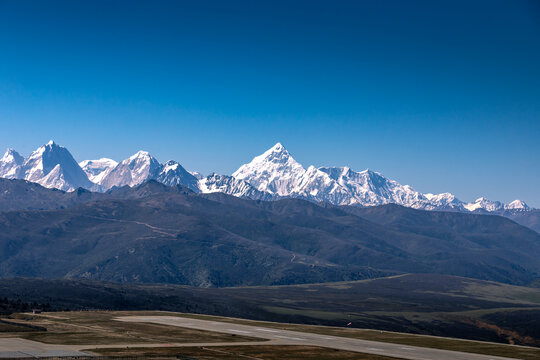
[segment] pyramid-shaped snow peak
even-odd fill
[[[105,189],[109,189],[115,186],[120,187],[128,185],[132,187],[140,184],[148,180],[157,178],[158,175],[161,169],[161,164],[151,155],[146,151],[141,150],[121,162],[110,171],[101,180],[100,185]]]
[[[26,180],[39,183],[45,187],[52,188],[56,188],[67,191],[73,190],[79,187],[90,188],[94,185],[88,178],[86,174],[80,167],[71,154],[66,148],[58,145],[53,140],[33,151],[23,162],[20,176]]]
[[[242,165],[232,176],[237,179],[246,181],[258,190],[282,196],[287,196],[295,189],[306,171],[303,166],[294,159],[281,143],[278,143],[260,155],[255,157],[250,163]]]
[[[22,165],[25,159],[16,151],[14,149],[8,148],[3,156],[0,160],[0,177],[4,178],[15,179],[20,177],[22,169]]]

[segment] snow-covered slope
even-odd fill
[[[465,211],[464,203],[460,200],[454,195],[450,193],[446,192],[446,193],[437,194],[433,194],[429,193],[423,195],[430,201],[432,208],[426,208],[429,210],[450,210]]]
[[[41,184],[46,187],[70,191],[78,187],[82,187],[96,191],[105,191],[113,187],[136,186],[148,180],[155,180],[170,186],[183,185],[196,192],[208,193],[219,192],[231,195],[259,200],[274,200],[286,197],[298,198],[338,205],[372,206],[393,203],[417,209],[459,211],[481,213],[514,213],[532,210],[522,200],[516,200],[508,204],[481,198],[471,203],[465,203],[450,193],[433,194],[429,193],[423,194],[408,185],[403,185],[369,169],[358,172],[346,167],[305,167],[296,161],[282,144],[278,143],[237,170],[232,176],[212,174],[206,177],[197,172],[188,172],[177,162],[172,160],[162,164],[146,151],[140,151],[119,163],[107,158],[96,160],[86,160],[77,164],[67,149],[51,141],[33,152],[25,159],[13,149],[8,149],[0,161],[0,177],[23,179]]]
[[[481,197],[472,203],[464,204],[464,208],[472,212],[481,212],[483,211],[492,213],[493,212],[500,212],[506,210],[528,210],[530,209],[524,201],[518,199],[513,201],[508,204],[505,204],[501,202],[489,200],[483,197]]]
[[[429,207],[430,203],[428,199],[422,194],[407,185],[402,185],[395,181],[386,178],[381,174],[368,169],[360,172],[353,171],[348,167],[336,167],[324,168],[319,169],[326,173],[348,192],[351,195],[347,205],[356,205],[369,206],[393,203],[415,208],[424,208]]]
[[[249,163],[241,166],[233,175],[234,178],[245,181],[250,184],[259,191],[268,193],[275,196],[284,197],[292,197],[309,199],[315,201],[326,201],[335,204],[349,204],[350,200],[350,196],[345,189],[340,186],[324,172],[312,166],[310,166],[307,170],[292,157],[282,144],[278,143],[262,154],[256,157]]]
[[[147,180],[153,179],[157,178],[161,169],[161,164],[151,155],[145,151],[139,151],[125,160],[124,160],[106,174],[99,183],[105,190],[109,189],[115,186],[119,187],[126,186],[126,185],[132,187],[140,184]]]
[[[91,189],[94,184],[90,181],[85,173],[80,167],[67,149],[56,144],[52,141],[42,146],[34,151],[26,158],[21,166],[21,172],[19,178],[24,178],[25,180],[38,183],[47,188],[55,188],[66,191],[70,191],[80,187]]]
[[[346,189],[342,187],[333,179],[329,175],[313,166],[309,166],[307,170],[302,175],[296,185],[296,186],[291,192],[289,196],[308,199],[318,201],[328,202],[334,204],[349,204],[351,196]]]
[[[0,177],[22,179],[38,183],[45,187],[69,191],[81,187],[96,191],[104,191],[116,186],[136,186],[148,180],[156,180],[170,186],[179,185],[185,186],[198,193],[199,191],[198,179],[184,169],[181,165],[173,160],[161,165],[152,155],[145,151],[140,151],[120,163],[108,158],[103,158],[96,160],[85,160],[77,164],[67,149],[56,144],[52,141],[34,151],[25,159],[13,149],[8,149],[0,161]]]
[[[115,186],[117,187],[128,186],[132,187],[140,184],[148,180],[156,180],[169,186],[182,185],[187,187],[196,192],[199,192],[198,183],[197,179],[183,168],[180,164],[175,161],[169,161],[164,164],[160,164],[157,159],[145,151],[140,151],[118,164],[106,174],[103,177],[99,183],[105,191]]]
[[[485,197],[481,197],[477,199],[476,199],[474,203],[469,203],[464,205],[465,208],[470,211],[473,211],[481,209],[490,212],[502,210],[504,209],[504,204],[498,201],[493,201],[483,198]]]
[[[529,210],[530,208],[524,201],[517,199],[513,201],[506,205],[505,204],[505,209],[508,210]]]
[[[190,173],[183,168],[178,162],[171,160],[161,166],[161,168],[156,178],[156,180],[165,184],[169,186],[182,185],[187,187],[196,192],[199,192],[198,179]]]
[[[0,177],[12,179],[16,179],[19,178],[22,170],[22,165],[25,159],[17,152],[14,149],[8,148],[3,156],[0,160]]]
[[[192,175],[198,180],[200,180],[204,178],[204,177],[200,172],[194,171],[187,171]]]
[[[231,176],[212,174],[204,178],[200,179],[198,183],[200,191],[203,193],[209,193],[220,192],[239,197],[249,198],[255,200],[272,200],[277,197],[269,193],[260,191],[256,189],[244,180],[237,179]]]
[[[412,208],[430,210],[479,211],[495,212],[510,209],[528,209],[527,205],[521,200],[516,200],[507,205],[481,198],[474,203],[464,203],[451,193],[431,194],[424,194],[417,191],[409,185],[404,185],[385,177],[380,173],[368,169],[360,172],[354,171],[348,167],[324,167],[316,168],[312,165],[306,169],[294,159],[282,144],[278,143],[262,154],[254,158],[250,163],[243,165],[233,174],[234,178],[245,181],[250,184],[258,190],[283,197],[294,197],[340,205],[372,206],[393,203]],[[221,191],[229,193],[235,193],[221,186]]]
[[[262,154],[256,157],[249,163],[241,166],[232,176],[237,179],[246,181],[258,190],[282,196],[289,196],[297,187],[302,177],[306,171],[299,163],[295,161],[286,149],[279,143]]]
[[[116,161],[108,158],[101,158],[97,160],[84,160],[78,164],[87,175],[90,181],[99,184],[104,177],[115,167],[119,164]]]
[[[284,197],[292,197],[303,198],[315,201],[328,202],[337,205],[357,205],[368,206],[395,203],[416,208],[426,208],[431,206],[430,201],[422,194],[416,191],[409,186],[404,186],[392,180],[387,179],[379,173],[368,170],[356,172],[347,167],[325,167],[317,168],[311,165],[307,170],[292,157],[282,144],[278,143],[263,154],[254,158],[251,162],[240,167],[233,175],[236,179],[244,180],[259,190]]]

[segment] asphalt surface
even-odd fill
[[[40,358],[47,357],[88,356],[89,354],[60,345],[47,344],[19,338],[0,338],[0,358]]]
[[[428,348],[356,339],[303,332],[276,329],[263,327],[206,320],[168,316],[129,316],[116,318],[116,320],[130,322],[143,322],[182,327],[200,330],[211,331],[248,336],[270,340],[281,344],[296,345],[306,345],[380,355],[413,360],[510,360],[510,358],[501,357]],[[229,345],[238,345],[232,343]]]

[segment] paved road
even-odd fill
[[[283,340],[270,340],[242,342],[220,342],[206,343],[202,342],[192,343],[177,343],[173,342],[163,343],[131,343],[109,344],[88,344],[66,345],[56,345],[37,342],[21,338],[0,338],[0,359],[23,358],[37,358],[91,356],[96,356],[90,352],[95,349],[110,348],[148,348],[171,347],[211,347],[215,346],[270,345],[290,345],[291,342]]]
[[[74,356],[88,356],[88,354],[62,345],[47,344],[19,338],[0,338],[0,358],[30,358],[51,357]]]
[[[168,316],[128,316],[116,318],[116,320],[130,322],[144,322],[183,327],[194,329],[241,335],[277,341],[284,344],[307,345],[388,356],[413,360],[510,360],[510,358],[435,349],[379,342],[302,332],[284,330],[255,326],[196,319]]]

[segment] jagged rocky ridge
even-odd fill
[[[34,151],[25,159],[13,149],[8,149],[3,157],[0,161],[0,177],[15,179],[23,179],[28,181],[37,183],[48,188],[54,188],[67,191],[71,191],[80,187],[94,190],[98,190],[98,186],[89,180],[88,176],[74,159],[68,150],[51,141],[40,147]]]
[[[526,211],[530,209],[522,200],[516,200],[508,204],[480,198],[473,203],[466,203],[456,198],[453,194],[448,193],[436,194],[422,194],[408,185],[402,185],[385,177],[380,173],[368,169],[360,172],[354,171],[348,167],[324,167],[316,168],[312,165],[306,169],[296,161],[282,145],[278,143],[261,155],[255,157],[250,163],[243,165],[233,174],[234,178],[243,180],[252,185],[258,190],[275,196],[300,198],[339,205],[375,206],[393,203],[417,209],[432,210],[447,210],[469,212],[498,212],[507,210]]]
[[[516,200],[508,204],[488,200],[482,197],[471,203],[463,202],[450,193],[434,194],[423,194],[408,185],[402,185],[385,177],[380,173],[368,169],[360,172],[354,171],[348,167],[304,167],[294,159],[284,146],[279,143],[241,167],[230,176],[213,174],[205,177],[196,172],[188,172],[176,161],[170,160],[163,164],[146,151],[140,151],[119,163],[111,159],[87,160],[77,163],[67,149],[51,141],[24,158],[13,149],[8,149],[0,161],[0,177],[25,180],[38,183],[44,187],[70,191],[80,187],[96,191],[105,191],[117,187],[138,185],[149,180],[156,180],[169,186],[183,185],[195,192],[209,193],[218,192],[258,200],[274,200],[285,197],[298,198],[338,205],[372,206],[393,203],[416,209],[433,210],[443,210],[482,213],[509,213],[523,212],[531,210],[522,200]]]

